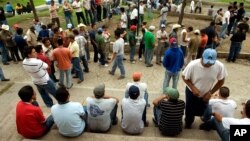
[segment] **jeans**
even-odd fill
[[[130,45],[130,61],[134,61],[135,52],[136,50],[136,46]]]
[[[152,9],[153,8],[147,8],[147,14],[148,18],[151,18],[149,19],[153,18]]]
[[[55,88],[55,83],[50,79],[46,82],[48,83],[44,85],[40,85],[36,84],[36,86],[43,100],[47,107],[52,107],[53,105],[53,101],[49,95],[48,93],[49,93],[55,97],[56,87]]]
[[[85,55],[81,56],[80,57],[80,58],[82,62],[84,69],[84,71],[89,71],[88,63],[86,59]]]
[[[65,18],[66,22],[66,27],[67,25],[67,24],[71,23],[74,28],[74,24],[72,19],[72,15],[70,11],[64,11]]]
[[[54,120],[51,114],[50,116],[48,116],[45,122],[45,128],[46,126],[45,133],[45,134],[50,130],[54,123]]]
[[[95,11],[92,11],[94,17],[93,18],[93,23],[96,23],[97,21],[97,10],[93,10]]]
[[[163,23],[166,27],[166,20],[160,20],[160,25],[159,26],[160,28]]]
[[[204,122],[208,122],[211,118],[212,114],[212,109],[211,105],[208,105],[204,112],[203,116],[203,120]]]
[[[0,65],[0,78],[1,80],[6,79],[5,77],[2,69]]]
[[[98,60],[98,49],[96,45],[96,43],[91,43],[93,47],[94,51],[94,62],[97,62]]]
[[[183,53],[184,59],[186,56],[186,54],[187,46],[183,46],[181,45],[180,47]]]
[[[19,55],[17,46],[12,46],[14,47],[10,47],[8,48],[10,52],[11,56],[11,58],[12,58],[14,62],[19,61],[21,60]]]
[[[154,120],[155,120],[157,125],[161,124],[160,123],[160,120],[162,112],[159,106],[154,106],[153,111],[154,116]]]
[[[73,57],[72,60],[73,68],[72,69],[76,72],[76,76],[81,80],[84,80],[83,73],[83,72],[80,65],[80,58],[78,57]]]
[[[201,58],[205,48],[199,47],[198,46],[196,58],[197,59]]]
[[[145,44],[141,42],[139,48],[139,53],[138,51],[139,58],[142,58],[142,54],[144,54],[145,50]]]
[[[3,45],[1,48],[0,46],[0,50],[2,58],[2,62],[3,64],[8,63],[8,59],[10,58],[9,55],[8,51]]]
[[[234,63],[241,50],[242,42],[233,42],[232,40],[229,53],[227,60],[229,61],[233,61]]]
[[[117,110],[118,106],[117,103],[113,109],[112,110],[110,114],[111,122],[111,123],[118,122],[116,120]]]
[[[214,118],[212,118],[211,121],[215,126],[218,134],[219,134],[220,137],[222,141],[229,141],[230,139],[229,138],[230,134],[230,130],[229,129],[225,129],[225,128],[221,122],[219,122]]]
[[[98,50],[98,51],[100,55],[99,61],[101,65],[105,65],[106,62],[105,57],[106,59],[103,48],[99,47]]]
[[[86,10],[85,8],[86,20],[87,26],[89,24],[93,24],[94,22],[94,21],[91,10]]]
[[[150,48],[145,48],[144,59],[145,57],[145,64],[147,65],[151,65],[151,62],[153,58],[153,48],[148,49]]]
[[[3,25],[8,25],[8,23],[6,19],[1,21],[0,20],[0,25],[5,24]]]
[[[144,14],[139,14],[139,24],[142,24],[144,20]]]
[[[123,55],[118,55],[118,57],[117,55],[115,59],[114,59],[112,67],[111,72],[113,75],[115,73],[117,66],[120,70],[121,76],[125,76],[125,69],[123,63]]]
[[[186,98],[186,102],[185,113],[185,117],[186,127],[191,127],[192,123],[194,122],[195,116],[201,116],[203,115],[205,110],[207,107],[207,102],[206,104],[203,100],[203,98],[198,97],[193,95],[193,94],[189,89],[187,86],[185,92]]]
[[[225,38],[225,35],[227,30],[228,24],[227,25],[226,23],[222,25],[221,30],[219,36],[221,38]]]
[[[69,70],[59,70],[59,83],[62,85],[64,85],[64,72],[66,75],[66,83],[67,83],[66,87],[69,88],[71,87],[72,83],[71,69],[67,69]]]
[[[83,22],[85,25],[86,23],[85,18],[83,12],[76,12],[77,20],[79,25],[81,22],[81,17]]]
[[[177,89],[177,85],[179,78],[179,72],[173,73],[167,70],[165,72],[165,76],[163,84],[163,92],[165,88],[168,87],[169,87],[169,84],[171,77],[173,81],[172,89],[173,88]]]

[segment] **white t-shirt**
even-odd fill
[[[215,64],[208,68],[204,67],[201,63],[201,59],[197,59],[192,61],[187,65],[182,74],[183,74],[185,80],[191,80],[191,81],[196,88],[200,91],[200,97],[203,97],[205,93],[209,92],[213,87],[213,85],[218,81],[216,80],[221,80],[225,78],[227,76],[227,72],[225,67],[224,66],[220,61],[216,60]]]
[[[34,84],[43,85],[47,84],[48,80],[50,80],[50,78],[47,71],[48,65],[46,63],[39,59],[33,58],[25,58],[23,61],[23,68],[24,68],[26,72],[28,72],[31,77]]]
[[[98,99],[90,97],[87,97],[86,101],[87,103],[88,121],[88,126],[91,130],[96,131],[100,131],[104,132],[108,130],[111,124],[110,114],[113,109],[114,108],[116,104],[116,100],[112,98],[108,99]]]
[[[181,32],[180,41],[180,45],[184,46],[188,46],[189,42],[185,42],[184,43],[183,38],[185,32],[186,34],[185,40],[187,41],[191,40],[190,39],[188,36],[187,30],[185,29],[184,28]]]
[[[223,117],[222,119],[222,123],[224,127],[224,128],[229,129],[230,129],[230,125],[250,125],[250,119],[248,118],[239,119],[226,117]]]
[[[221,114],[223,118],[224,117],[234,117],[234,113],[237,106],[236,102],[234,100],[228,99],[210,99],[209,102],[209,106],[210,104],[212,108],[212,112],[217,112]]]
[[[136,19],[136,16],[138,19],[138,11],[135,7],[132,11],[131,16],[130,14],[130,18],[131,20]]]
[[[194,0],[192,0],[190,4],[190,9],[193,10],[195,9],[195,4]]]
[[[143,99],[131,100],[133,99],[127,98],[123,98],[122,101],[122,115],[121,128],[126,132],[131,134],[135,134],[142,133],[144,128],[144,124],[142,119],[142,115],[146,105],[146,101]]]
[[[230,15],[230,11],[226,11],[224,14],[224,15],[222,19],[222,24],[226,24],[225,23],[229,24]]]
[[[128,92],[130,87],[133,85],[137,86],[139,88],[140,92],[139,98],[141,99],[145,99],[144,98],[145,93],[147,93],[147,84],[142,82],[133,82],[131,83],[130,81],[128,84],[127,82],[125,93],[125,97],[128,98],[129,97],[129,93]]]
[[[77,35],[79,36],[75,36],[75,40],[77,43],[79,47],[79,56],[83,56],[86,54],[85,47],[86,43],[87,45],[87,40],[83,37],[85,36]]]
[[[86,10],[90,10],[91,6],[90,5],[91,0],[83,0],[83,5]]]
[[[162,8],[160,12],[161,18],[161,20],[166,20],[167,19],[168,7],[166,7],[166,6]]]
[[[59,130],[59,133],[65,136],[72,137],[74,137],[80,135],[83,131],[85,127],[85,122],[82,118],[85,114],[83,107],[80,103],[76,102],[69,102],[65,104],[57,104],[52,106],[51,111],[54,121],[57,126]]]
[[[82,3],[79,1],[80,2],[74,1],[72,5],[76,12],[82,12]]]
[[[144,14],[144,10],[145,6],[144,4],[142,5],[140,5],[139,8],[139,14]]]
[[[127,17],[126,13],[122,13],[124,14],[121,14],[121,28],[125,28],[126,30],[127,26]]]
[[[113,48],[113,52],[117,53],[117,57],[119,55],[123,55],[124,53],[124,39],[122,38],[120,38],[114,42]]]

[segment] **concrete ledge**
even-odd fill
[[[238,57],[238,59],[249,59],[250,55],[249,53],[240,53]],[[227,52],[218,52],[217,54],[218,58],[227,58],[229,53]]]
[[[212,17],[207,15],[201,14],[196,14],[188,13],[184,13],[184,18],[194,19],[207,20],[211,21],[212,19]],[[176,12],[169,12],[168,15],[170,16],[174,16],[179,17],[180,13]]]

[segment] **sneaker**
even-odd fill
[[[152,120],[155,125],[155,127],[158,127],[158,123],[156,121],[154,117],[153,116]]]
[[[7,62],[5,63],[2,64],[4,65],[9,65],[9,63]]]
[[[147,127],[149,126],[149,122],[147,120],[145,123],[144,121],[144,126]]]
[[[73,82],[70,87],[66,88],[68,89],[72,88],[73,84]]]
[[[10,81],[10,79],[7,79],[5,78],[0,81]]]
[[[152,67],[154,65],[152,64],[148,64],[150,65],[146,65],[146,67]]]
[[[83,80],[78,80],[77,83],[79,84],[83,82]]]
[[[199,129],[201,130],[210,131],[211,129],[212,128],[205,123],[203,123],[199,125]]]
[[[105,64],[104,67],[108,67],[108,64]]]
[[[156,63],[157,65],[161,65],[161,63],[157,62]]]
[[[138,60],[142,62],[142,58],[138,58],[140,59]]]
[[[112,75],[114,75],[114,72],[113,74],[111,70],[109,70],[109,74]]]
[[[125,78],[125,76],[121,76],[117,79],[120,80]]]
[[[135,64],[136,62],[135,61],[131,61],[131,64]]]

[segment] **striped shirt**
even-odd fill
[[[46,82],[50,79],[47,71],[48,65],[41,60],[34,58],[25,58],[23,61],[23,68],[24,68],[26,72],[28,72],[32,79],[33,83],[39,85],[44,85],[48,83]]]
[[[173,102],[168,100],[162,100],[159,105],[160,108],[162,112],[160,120],[159,129],[161,130],[162,134],[170,136],[174,136],[179,134],[182,130],[182,119],[184,112],[185,104],[183,100],[178,100],[177,102]]]

